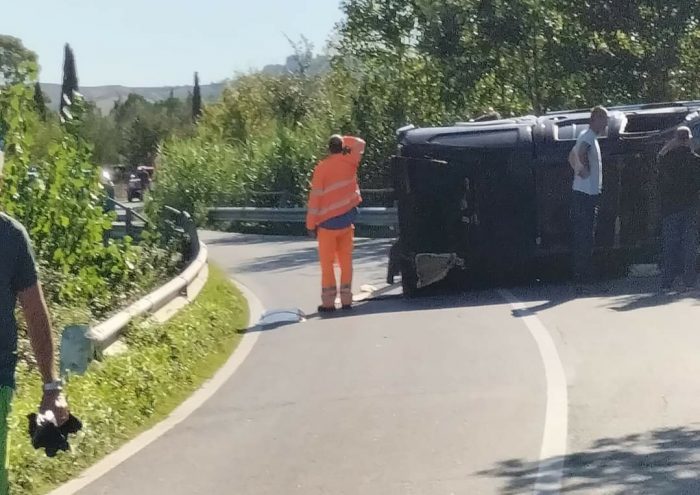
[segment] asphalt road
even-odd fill
[[[399,298],[367,302],[346,316],[323,319],[313,316],[306,322],[261,332],[249,357],[220,391],[184,422],[80,492],[85,495],[124,494],[432,494],[619,493],[669,494],[700,493],[699,358],[700,344],[698,294],[656,296],[653,281],[629,279],[594,288],[592,295],[577,299],[566,286],[534,286],[407,301]],[[299,307],[311,315],[319,299],[319,276],[314,245],[308,241],[205,232],[212,259],[256,293],[267,308]],[[359,240],[356,252],[356,285],[383,282],[388,243],[377,240]]]

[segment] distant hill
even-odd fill
[[[124,100],[132,93],[137,94],[152,102],[164,100],[168,98],[172,90],[174,97],[184,99],[192,92],[193,86],[136,87],[128,87],[116,85],[108,86],[86,87],[81,86],[80,91],[88,101],[94,102],[99,110],[104,114],[109,113],[116,101],[120,99]],[[267,65],[259,72],[269,75],[282,75],[298,71],[298,65],[294,56],[289,56],[284,65]],[[203,102],[215,102],[221,95],[228,82],[200,85]],[[49,107],[58,111],[61,85],[50,83],[41,83],[42,90],[51,102]],[[330,69],[330,58],[319,54],[312,59],[308,71],[309,75],[322,74]]]
[[[132,93],[140,95],[150,101],[158,101],[167,99],[172,91],[175,97],[184,99],[192,92],[193,86],[141,87],[127,87],[114,85],[115,86],[80,87],[80,91],[88,101],[94,102],[103,114],[107,114],[113,108],[114,102],[120,99],[125,100]],[[200,86],[202,97],[205,102],[218,100],[227,82],[218,83]],[[51,101],[50,108],[58,111],[61,85],[49,83],[41,83],[42,90]]]

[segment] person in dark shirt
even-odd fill
[[[149,189],[150,185],[150,173],[142,166],[137,167],[137,175],[140,180],[142,189],[142,195]]]
[[[58,377],[54,359],[54,344],[49,316],[38,276],[32,248],[26,230],[19,222],[0,212],[0,257],[3,261],[0,265],[0,495],[9,492],[7,466],[8,428],[8,417],[15,384],[15,369],[17,361],[17,322],[15,316],[15,305],[19,301],[25,318],[30,342],[36,358],[37,367],[43,380],[43,397],[38,411],[43,414],[51,411],[59,427],[69,419],[68,406],[62,392],[62,384]],[[0,174],[3,166],[3,153],[0,149]]]
[[[689,289],[694,288],[697,282],[696,265],[698,238],[697,216],[698,196],[700,189],[700,157],[694,153],[691,147],[692,132],[688,127],[679,127],[676,132],[675,137],[664,147],[659,156],[659,182],[660,208],[663,219],[662,235],[663,239],[662,258],[662,289],[670,289],[677,276],[682,274],[685,286]]]

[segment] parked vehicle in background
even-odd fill
[[[115,186],[110,171],[105,168],[103,168],[100,175],[100,182],[104,190],[106,198],[115,199]],[[103,208],[105,212],[114,210],[114,203],[106,199]]]
[[[100,182],[104,189],[107,196],[114,199],[115,195],[115,187],[114,182],[112,178],[112,175],[109,170],[103,168],[101,172],[100,178]]]
[[[146,191],[150,189],[155,167],[139,166],[134,173],[130,174],[129,180],[127,184],[127,198],[129,202],[136,200],[143,201]]]

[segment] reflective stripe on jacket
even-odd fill
[[[358,206],[362,201],[357,181],[357,170],[365,149],[365,142],[359,138],[344,136],[343,141],[343,147],[350,149],[349,153],[342,153],[330,155],[319,163],[314,170],[309,198],[306,223],[307,229],[314,230],[323,222],[343,214]]]

